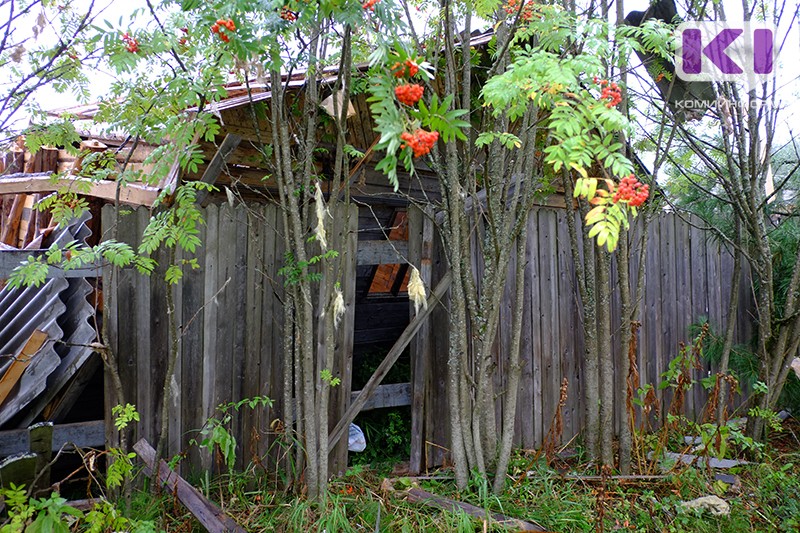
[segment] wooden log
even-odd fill
[[[362,389],[361,393],[348,408],[329,436],[329,451],[333,449],[349,426],[380,384],[406,347],[414,337],[421,326],[448,290],[452,280],[452,276],[449,272],[441,280],[428,300],[428,305],[413,319],[400,337],[384,358],[368,381]]]
[[[165,461],[158,460],[158,479],[169,492],[176,494],[181,502],[198,520],[210,533],[223,533],[227,532],[246,533],[244,529],[222,511],[218,506],[206,499],[203,495],[180,476],[170,469]],[[141,439],[132,447],[151,471],[156,467],[155,451],[145,439]]]
[[[46,490],[50,485],[50,462],[52,458],[53,424],[50,422],[43,422],[29,427],[29,449],[31,453],[36,454],[37,459],[35,469],[35,474],[38,478],[34,486],[34,491],[39,491]]]
[[[453,512],[457,512],[461,511],[469,515],[480,519],[497,521],[502,526],[510,527],[517,531],[530,531],[545,532],[547,530],[538,524],[509,517],[499,513],[493,513],[491,514],[484,509],[473,505],[436,495],[418,488],[412,488],[407,491],[407,500],[413,503],[421,503],[425,505],[442,509]]]
[[[39,351],[46,341],[48,337],[47,333],[39,330],[35,330],[21,350],[15,357],[13,361],[0,380],[0,405],[2,405],[13,389],[30,363],[33,356]]]

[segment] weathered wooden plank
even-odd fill
[[[273,401],[273,408],[261,411],[259,418],[259,427],[263,433],[267,433],[272,420],[284,414],[283,397],[283,337],[278,321],[283,318],[284,308],[275,291],[283,287],[284,279],[272,274],[283,265],[282,248],[283,237],[278,231],[279,211],[275,205],[267,204],[263,209],[262,227],[263,255],[262,262],[258,265],[259,273],[257,280],[263,292],[262,319],[260,323],[262,348],[260,358],[261,394],[270,397]],[[262,453],[270,449],[273,440],[262,443]],[[279,454],[277,449],[272,448],[271,460],[277,460]],[[268,439],[274,439],[275,435],[270,435]]]
[[[691,227],[690,232],[690,265],[692,277],[690,313],[692,322],[698,322],[703,318],[709,319],[709,307],[707,255],[707,235],[697,227]],[[705,396],[702,387],[694,387],[694,403],[701,410],[705,402]],[[703,368],[702,373],[706,372],[710,367],[707,362],[702,362]],[[695,219],[694,224],[700,221]]]
[[[248,224],[248,211],[246,206],[239,205],[233,211],[234,238],[229,245],[233,263],[231,273],[232,281],[226,289],[230,294],[229,316],[238,317],[238,320],[244,320],[246,312],[247,284]],[[228,328],[232,332],[231,339],[230,356],[227,364],[230,368],[231,376],[231,401],[237,401],[245,397],[243,390],[244,375],[247,371],[245,364],[245,347],[246,335],[250,332],[241,327]],[[249,441],[243,438],[238,440],[237,461],[237,468],[243,468],[251,456],[247,454]],[[244,436],[242,432],[242,412],[235,410],[232,414],[232,427],[237,434]]]
[[[203,316],[202,395],[202,419],[204,420],[212,416],[217,405],[215,380],[218,324],[218,320],[220,305],[217,293],[221,288],[218,284],[219,272],[222,268],[217,258],[220,243],[220,215],[218,207],[212,204],[206,208],[206,239],[204,267],[205,272],[203,301],[205,306]],[[209,453],[203,453],[201,456],[202,468],[211,470],[211,457]]]
[[[661,303],[662,322],[661,326],[662,354],[660,361],[659,375],[667,370],[670,361],[679,354],[679,333],[677,327],[676,305],[678,296],[677,289],[675,226],[675,216],[669,213],[659,215],[661,246],[661,293],[660,297]],[[670,403],[673,397],[673,390],[669,388],[664,391],[664,398],[665,406]]]
[[[545,349],[542,338],[542,323],[543,305],[547,304],[543,299],[541,289],[541,263],[539,259],[539,251],[544,241],[540,231],[541,210],[536,210],[535,214],[529,221],[529,262],[531,273],[530,293],[531,297],[531,319],[530,326],[532,341],[532,345],[529,386],[531,390],[530,403],[525,405],[531,410],[533,435],[533,440],[530,446],[524,444],[526,448],[532,448],[540,445],[544,436],[543,417],[543,404],[541,397],[543,374],[543,350]]]
[[[374,392],[364,405],[361,410],[362,411],[384,408],[406,406],[412,405],[412,383],[403,383],[380,385],[376,388]],[[350,403],[354,402],[363,391],[353,391],[350,396]]]
[[[360,240],[358,243],[357,260],[357,265],[371,265],[392,264],[405,263],[409,253],[409,245],[407,241],[387,240]]]
[[[453,512],[463,512],[478,519],[490,519],[498,523],[502,526],[509,527],[516,531],[537,531],[542,532],[547,530],[537,524],[522,520],[508,517],[502,514],[496,513],[488,513],[486,509],[462,502],[439,496],[433,494],[418,488],[412,488],[407,491],[407,499],[411,502],[424,504]]]
[[[242,386],[242,397],[256,397],[261,395],[262,335],[263,306],[265,286],[262,282],[262,274],[264,266],[264,238],[263,209],[255,208],[248,216],[247,236],[248,250],[246,261],[246,277],[245,314],[244,319],[246,335],[244,345],[244,365],[246,369]],[[252,456],[260,456],[259,441],[260,437],[259,410],[249,410],[242,414],[242,444],[248,461]],[[272,357],[267,357],[262,364],[269,365]]]
[[[103,420],[53,425],[52,437],[50,443],[50,451],[57,451],[69,443],[80,448],[87,448],[92,447],[96,448],[103,447],[105,443],[105,424]],[[30,442],[29,429],[0,430],[0,456],[15,455],[28,452],[30,448]]]
[[[676,301],[675,306],[677,342],[690,342],[689,327],[693,319],[691,315],[691,285],[692,273],[690,269],[690,251],[689,226],[680,219],[674,216],[675,232],[675,268],[676,276],[674,280]],[[693,419],[702,406],[695,406],[695,395],[691,391],[685,398],[687,415]],[[699,378],[697,370],[692,370],[694,379]]]
[[[539,212],[539,258],[541,267],[540,288],[540,310],[542,349],[542,372],[541,397],[544,435],[549,432],[559,394],[561,380],[560,371],[560,365],[559,338],[560,334],[558,309],[559,305],[557,262],[557,231],[555,211],[548,209]]]
[[[639,370],[644,382],[656,385],[659,379],[658,354],[660,350],[660,281],[659,254],[661,245],[657,218],[648,226],[648,243],[645,260],[647,264],[644,293],[645,305],[645,311],[642,318],[640,349],[642,354],[642,358]],[[659,394],[659,400],[664,396]]]
[[[429,366],[425,362],[431,357],[430,322],[425,322],[410,346],[411,372],[410,394],[411,416],[411,433],[409,471],[414,475],[422,471],[424,452],[424,400],[426,377]],[[418,268],[421,280],[426,287],[430,287],[432,278],[432,258],[434,233],[432,221],[422,210],[412,205],[408,211],[408,256],[410,263]],[[409,319],[414,312],[409,306]]]
[[[449,272],[439,283],[429,298],[427,308],[423,308],[411,322],[377,368],[364,387],[356,400],[352,402],[336,426],[331,432],[329,439],[329,448],[332,449],[338,442],[345,430],[357,415],[406,347],[416,334],[420,326],[427,318],[431,312],[442,299],[449,288],[452,278]]]
[[[202,494],[169,468],[166,462],[159,460],[157,466],[158,470],[157,475],[159,480],[170,493],[174,493],[183,504],[210,533],[240,532],[245,533],[245,530],[213,503],[206,499]],[[156,467],[155,450],[150,446],[146,440],[141,439],[132,447],[152,472]]]
[[[181,408],[183,391],[182,373],[183,361],[181,346],[181,339],[183,327],[183,290],[185,286],[185,277],[180,283],[165,287],[168,290],[172,290],[173,303],[175,307],[175,315],[174,319],[177,326],[176,331],[178,339],[178,352],[173,375],[170,380],[168,396],[168,436],[166,452],[171,457],[177,456],[185,450],[182,442],[184,434],[182,427],[182,412]],[[182,261],[185,252],[179,250],[177,260]],[[191,267],[184,265],[184,275]]]
[[[356,283],[357,251],[359,246],[358,235],[358,207],[354,205],[339,205],[341,223],[336,229],[335,238],[336,246],[345,253],[339,255],[339,277],[345,305],[345,311],[336,334],[337,338],[334,356],[334,372],[342,382],[332,390],[329,414],[329,420],[334,423],[344,414],[351,400],[352,382]],[[330,473],[340,473],[347,469],[348,446],[345,438],[333,449],[329,467]]]
[[[533,426],[533,401],[532,370],[533,344],[539,340],[533,338],[531,325],[533,310],[532,296],[533,272],[531,263],[536,251],[538,236],[536,225],[536,216],[533,210],[528,216],[527,225],[527,239],[525,255],[521,260],[526,262],[523,279],[524,287],[524,296],[522,324],[522,334],[520,342],[520,358],[521,372],[517,411],[515,419],[516,431],[515,444],[526,449],[531,449],[535,446]]]
[[[572,263],[571,246],[566,217],[567,212],[557,212],[557,252],[558,292],[559,297],[558,308],[558,321],[560,326],[559,345],[561,376],[568,378],[568,402],[563,409],[563,439],[569,439],[579,431],[577,426],[579,414],[576,410],[575,404],[569,401],[577,389],[577,372],[576,363],[579,359],[579,355],[576,351],[575,336],[580,334],[581,328],[570,324],[577,296],[576,289],[573,282],[574,278],[574,272]]]
[[[449,335],[442,334],[428,336],[431,347],[431,357],[425,361],[424,410],[424,429],[423,452],[426,469],[435,465],[443,464],[446,457],[446,450],[449,442],[450,424],[441,422],[448,419],[449,408],[446,391],[448,386],[447,371],[447,362],[449,351]],[[447,262],[443,243],[439,235],[434,234],[432,261],[431,286],[436,286],[447,271]],[[449,331],[449,294],[446,294],[442,304],[433,311],[430,317],[430,331],[443,332]]]
[[[188,464],[200,467],[200,455],[197,447],[190,447],[188,441],[195,436],[192,432],[201,428],[205,420],[203,406],[203,394],[204,342],[205,338],[204,315],[206,311],[205,288],[205,256],[210,243],[206,235],[208,224],[198,226],[198,237],[205,245],[194,254],[201,268],[187,269],[184,276],[181,302],[176,303],[182,308],[181,347],[181,420],[182,434],[181,447],[188,450]]]
[[[134,402],[139,411],[150,414],[136,426],[138,430],[137,436],[157,443],[160,434],[161,402],[163,387],[164,360],[168,357],[166,298],[163,286],[166,267],[163,263],[165,258],[164,254],[158,253],[154,257],[160,264],[150,276],[144,276],[134,273],[132,279],[135,305],[129,317],[134,317],[135,326],[134,333],[137,337],[134,359],[137,378],[136,394]],[[142,233],[149,222],[150,214],[147,209],[136,209],[135,216],[136,232],[134,236],[136,246],[140,243]]]
[[[64,189],[79,191],[83,194],[108,200],[116,200],[118,185],[116,181],[95,181],[85,178],[64,178],[53,180],[48,173],[29,175],[25,174],[18,174],[8,175],[0,178],[0,194],[28,194],[44,192],[53,192]],[[159,188],[146,186],[141,184],[131,183],[119,186],[119,199],[121,203],[134,205],[151,206],[161,192]]]

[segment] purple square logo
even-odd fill
[[[676,76],[686,81],[739,81],[751,86],[765,81],[774,74],[775,49],[774,42],[774,28],[764,23],[752,22],[687,22],[679,25],[676,30],[676,47],[675,56]]]

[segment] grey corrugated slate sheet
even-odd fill
[[[4,288],[0,294],[0,376],[11,362],[9,356],[18,353],[36,328],[48,333],[48,340],[43,348],[35,357],[22,376],[18,387],[0,407],[0,428],[12,420],[14,426],[25,427],[39,415],[47,404],[64,387],[80,366],[84,364],[93,351],[88,345],[95,339],[95,332],[89,321],[95,311],[86,298],[93,288],[84,278],[50,278],[43,286],[14,289]],[[65,227],[54,232],[46,244],[48,246],[54,242],[64,245],[72,241],[84,242],[91,233],[85,223],[89,217],[87,213]]]

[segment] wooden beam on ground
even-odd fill
[[[176,473],[170,469],[165,461],[161,460],[158,463],[158,478],[170,494],[175,494],[182,503],[210,533],[222,533],[226,532],[245,533],[244,529],[218,507],[207,499],[197,490]],[[156,467],[155,451],[145,439],[141,439],[132,447],[151,471]]]
[[[105,422],[101,420],[93,421],[54,425],[51,443],[51,451],[58,451],[66,444],[70,443],[79,448],[102,448],[105,444]],[[30,450],[30,438],[29,429],[0,430],[0,455],[4,456],[24,453]]]
[[[399,383],[378,386],[372,396],[361,409],[363,411],[382,408],[406,406],[411,404],[411,383]],[[361,390],[351,392],[350,401],[351,405],[355,401],[362,392]]]
[[[202,176],[199,180],[210,185],[214,185],[219,177],[224,167],[231,155],[241,143],[242,136],[232,133],[228,133],[225,137]],[[196,203],[201,206],[208,196],[208,191],[204,190],[198,190],[196,196]]]
[[[499,513],[495,513],[491,514],[483,508],[466,503],[439,496],[433,494],[418,488],[412,488],[407,491],[407,500],[413,503],[419,503],[453,512],[462,512],[479,519],[496,522],[503,526],[513,528],[514,531],[529,531],[544,532],[548,530],[537,524],[509,517]]]
[[[0,379],[0,405],[2,405],[18,382],[23,373],[30,363],[33,357],[41,348],[47,340],[48,336],[45,332],[39,330],[35,330],[21,350],[19,354],[16,354],[11,364]]]
[[[53,192],[63,189],[68,189],[83,195],[91,196],[108,200],[116,200],[118,182],[109,180],[93,181],[89,179],[80,177],[52,179],[50,173],[37,173],[35,174],[16,174],[0,177],[0,194],[27,194],[45,192]],[[160,193],[160,189],[136,183],[130,183],[119,187],[120,202],[127,204],[151,206]]]
[[[358,242],[357,261],[358,266],[389,264],[401,264],[405,263],[408,256],[408,242],[397,240],[362,240]]]
[[[442,299],[449,288],[452,281],[452,274],[448,272],[441,280],[428,300],[427,308],[423,308],[411,321],[362,389],[361,393],[349,406],[340,420],[330,434],[329,439],[329,451],[333,449],[358,414],[376,390],[389,371],[435,307]]]

